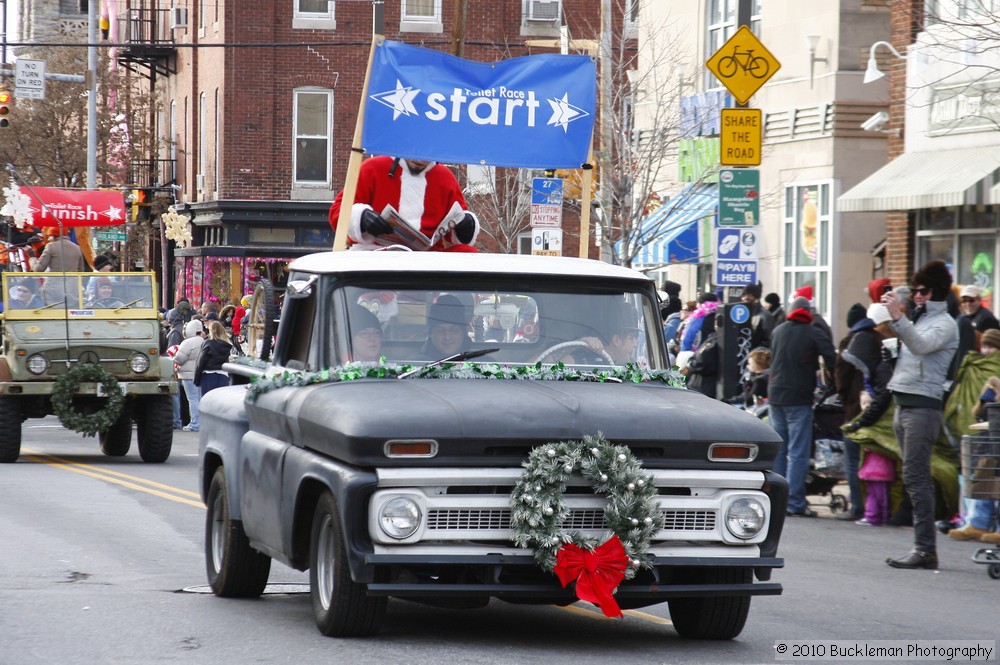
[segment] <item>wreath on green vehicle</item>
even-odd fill
[[[120,389],[117,379],[109,372],[98,365],[89,363],[77,365],[56,379],[51,399],[54,412],[66,428],[91,436],[110,430],[119,417],[124,406],[125,398]],[[82,413],[73,406],[73,399],[83,382],[94,382],[100,384],[101,390],[106,397],[104,407],[92,413]]]

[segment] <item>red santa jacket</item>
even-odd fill
[[[391,176],[394,158],[387,156],[378,156],[365,160],[360,168],[354,204],[351,214],[348,236],[355,244],[370,248],[372,238],[361,232],[360,221],[362,211],[368,207],[380,214],[386,205],[392,205],[403,219],[430,238],[455,202],[465,211],[468,207],[455,176],[447,167],[433,162],[419,174],[412,174],[403,159]],[[344,191],[340,191],[329,210],[329,224],[336,232]],[[431,248],[440,251],[477,251],[471,247],[478,235],[479,225],[477,219],[475,235],[469,245],[453,245],[447,248],[440,242]]]

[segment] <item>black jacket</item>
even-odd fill
[[[772,360],[768,394],[770,404],[777,406],[811,405],[814,401],[820,357],[824,360],[828,372],[832,372],[835,362],[835,352],[831,339],[812,323],[812,315],[803,309],[797,309],[789,313],[787,321],[773,330],[771,338]]]
[[[223,364],[229,361],[230,354],[233,348],[230,343],[220,339],[211,339],[206,341],[202,347],[194,377],[194,385],[200,386],[203,372],[211,370],[214,371],[221,371]]]

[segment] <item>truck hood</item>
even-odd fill
[[[708,444],[719,442],[747,442],[759,444],[760,452],[754,464],[739,463],[736,468],[771,468],[782,439],[766,423],[739,409],[697,393],[656,383],[610,383],[555,381],[448,379],[371,379],[269,391],[247,406],[250,426],[255,431],[356,464],[388,466],[393,463],[382,454],[386,440],[430,438],[438,442],[439,453],[429,465],[495,464],[500,465],[520,464],[532,447],[548,442],[580,439],[585,435],[603,434],[609,441],[630,446],[648,467],[704,465]]]

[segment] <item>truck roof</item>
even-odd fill
[[[289,269],[322,274],[378,272],[494,272],[508,274],[525,274],[571,276],[587,278],[615,278],[652,282],[650,278],[635,270],[595,260],[566,257],[550,257],[508,254],[389,251],[353,251],[335,252],[331,251],[307,255],[294,260]]]

